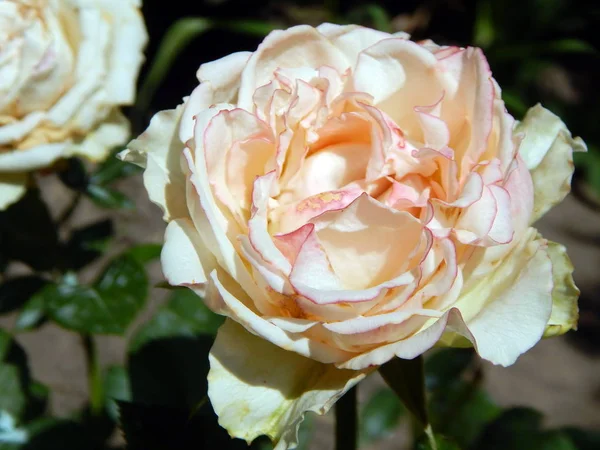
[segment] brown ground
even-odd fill
[[[547,414],[548,425],[575,425],[600,429],[600,352],[594,355],[586,354],[572,345],[565,336],[545,341],[520,358],[516,364],[507,369],[485,365],[485,385],[495,400],[502,405],[521,405],[534,407]],[[83,352],[77,336],[48,323],[37,331],[20,335],[18,339],[28,353],[33,376],[52,387],[51,408],[56,415],[63,416],[82,406],[86,402],[87,392]],[[600,216],[571,197],[541,220],[539,227],[545,237],[566,244],[576,269],[575,276],[577,284],[588,298],[594,293],[598,281],[597,268],[600,261]],[[117,251],[135,242],[161,242],[164,227],[159,209],[149,203],[139,177],[121,183],[120,189],[136,200],[137,210],[114,213],[97,209],[84,200],[72,219],[73,224],[82,225],[110,216],[115,217]],[[101,360],[105,364],[122,364],[124,359],[125,341],[119,337],[100,337]],[[68,202],[70,194],[49,176],[43,182],[44,196],[51,199],[57,213]],[[331,428],[332,416],[320,419],[313,442],[313,449],[333,449]],[[388,439],[369,448],[374,449],[397,449],[406,447],[406,430],[402,429]],[[164,299],[166,291],[153,288],[150,302],[138,322],[145,320]],[[364,399],[381,381],[376,375],[361,385],[360,398]],[[152,283],[163,280],[157,263],[151,267]],[[89,275],[94,273],[101,264],[96,264],[85,271]],[[0,325],[10,326],[11,318],[1,320]]]

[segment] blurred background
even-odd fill
[[[565,244],[575,267],[574,279],[581,290],[579,331],[542,342],[507,370],[476,361],[468,351],[452,351],[433,356],[427,366],[434,425],[467,449],[579,450],[600,449],[600,149],[600,38],[600,2],[577,0],[415,0],[368,2],[355,0],[303,1],[228,0],[144,0],[143,12],[150,35],[146,62],[140,77],[140,101],[129,112],[136,133],[142,132],[154,112],[175,107],[197,84],[195,73],[199,65],[237,51],[254,50],[269,30],[302,23],[317,25],[323,22],[356,23],[391,32],[406,31],[416,40],[428,38],[440,43],[483,48],[510,112],[518,119],[538,101],[562,118],[575,136],[581,136],[589,146],[589,154],[577,155],[572,194],[537,224],[544,237]],[[165,226],[158,208],[149,203],[138,172],[114,161],[95,169],[71,160],[58,168],[60,175],[39,175],[43,204],[38,215],[22,228],[32,233],[44,220],[56,227],[57,239],[66,239],[75,246],[86,243],[86,252],[77,265],[80,281],[92,281],[111,259],[134,246],[151,253],[157,249],[145,244],[161,242]],[[178,294],[156,286],[164,280],[155,257],[142,258],[148,272],[149,298],[121,336],[94,336],[106,394],[123,400],[150,399],[149,403],[191,407],[204,397],[206,362],[202,361],[211,339],[190,338],[196,329],[169,316],[178,312],[168,307]],[[69,438],[90,430],[85,422],[90,398],[84,339],[50,321],[38,320],[23,327],[23,309],[4,306],[0,300],[0,326],[17,332],[14,345],[28,357],[27,374],[40,383],[46,415],[63,419],[65,426],[24,449],[58,449],[123,448],[123,436],[114,427],[116,405],[108,404],[106,421],[93,426],[94,434],[65,445]],[[407,414],[376,374],[359,387],[363,449],[412,449]],[[333,449],[333,415],[310,421],[303,449]],[[195,449],[230,444],[229,438],[199,424],[193,435],[203,435]],[[566,430],[570,440],[552,439],[534,445],[524,437],[540,430]],[[141,411],[125,411],[136,417],[153,417],[157,428],[165,425],[165,412]],[[11,274],[29,273],[28,261],[4,261],[4,268]],[[499,444],[504,427],[517,427],[518,440]],[[3,424],[0,419],[0,449],[23,448],[2,443]],[[98,187],[103,176],[110,181],[105,191]],[[582,438],[572,427],[594,432]],[[193,448],[175,445],[174,440],[163,449]],[[79,197],[77,207],[70,211],[74,195]],[[262,441],[254,446],[266,450],[270,445]],[[139,420],[140,427],[147,430],[149,421]],[[0,391],[14,388],[0,382]],[[97,180],[98,190],[88,189]],[[232,448],[245,448],[245,444],[237,443]],[[135,435],[135,427],[125,430]]]

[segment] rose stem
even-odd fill
[[[339,399],[335,406],[336,428],[335,426],[336,442],[336,450],[357,450],[357,387],[352,387],[349,391]]]
[[[101,369],[98,359],[98,354],[96,345],[92,336],[88,334],[82,334],[81,337],[85,351],[88,375],[88,379],[90,396],[90,409],[93,416],[98,416],[102,414],[103,405],[104,401],[103,396],[103,383]]]

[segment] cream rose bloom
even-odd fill
[[[237,53],[199,67],[199,85],[181,107],[156,114],[147,131],[131,143],[122,157],[145,166],[144,182],[151,199],[163,209],[168,226],[161,261],[168,283],[197,290],[211,309],[229,318],[220,330],[210,356],[209,395],[222,424],[232,435],[250,441],[262,433],[271,437],[280,449],[295,446],[297,426],[306,410],[324,412],[349,388],[376,367],[395,357],[413,359],[435,345],[473,345],[482,357],[496,364],[510,365],[546,334],[561,334],[576,325],[578,295],[564,247],[543,239],[531,224],[568,193],[573,170],[572,150],[586,150],[582,140],[573,138],[558,117],[537,105],[518,126],[507,112],[485,58],[480,49],[439,46],[430,41],[414,43],[404,35],[392,35],[360,27],[325,24],[317,28],[301,26],[271,33],[254,53]]]
[[[58,158],[80,154],[92,160],[102,160],[111,148],[122,143],[129,138],[129,125],[117,107],[133,104],[137,75],[143,59],[142,51],[148,38],[139,9],[142,0],[0,0],[0,210],[19,199],[24,192],[28,171],[46,167]]]

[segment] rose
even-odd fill
[[[27,172],[47,166],[59,158],[79,154],[96,161],[104,159],[111,147],[125,142],[129,135],[129,125],[117,106],[131,104],[134,100],[136,78],[143,59],[142,51],[147,38],[138,0],[10,0],[0,2],[0,210],[19,199],[25,190]]]
[[[544,335],[561,334],[576,325],[578,293],[564,246],[546,241],[530,225],[569,192],[573,150],[586,150],[580,138],[573,139],[558,117],[536,105],[519,124],[506,112],[500,90],[480,49],[439,46],[430,41],[414,43],[404,35],[391,35],[360,27],[325,24],[315,29],[305,25],[271,33],[254,53],[237,53],[199,67],[200,84],[178,109],[157,113],[146,132],[129,144],[122,157],[145,166],[144,181],[151,199],[161,207],[168,225],[161,260],[168,283],[196,290],[211,309],[229,318],[220,330],[210,354],[209,395],[221,423],[232,435],[249,440],[266,433],[283,449],[294,444],[296,428],[306,409],[322,413],[366,373],[394,357],[412,359],[435,345],[473,345],[482,357],[496,364],[510,365]]]

